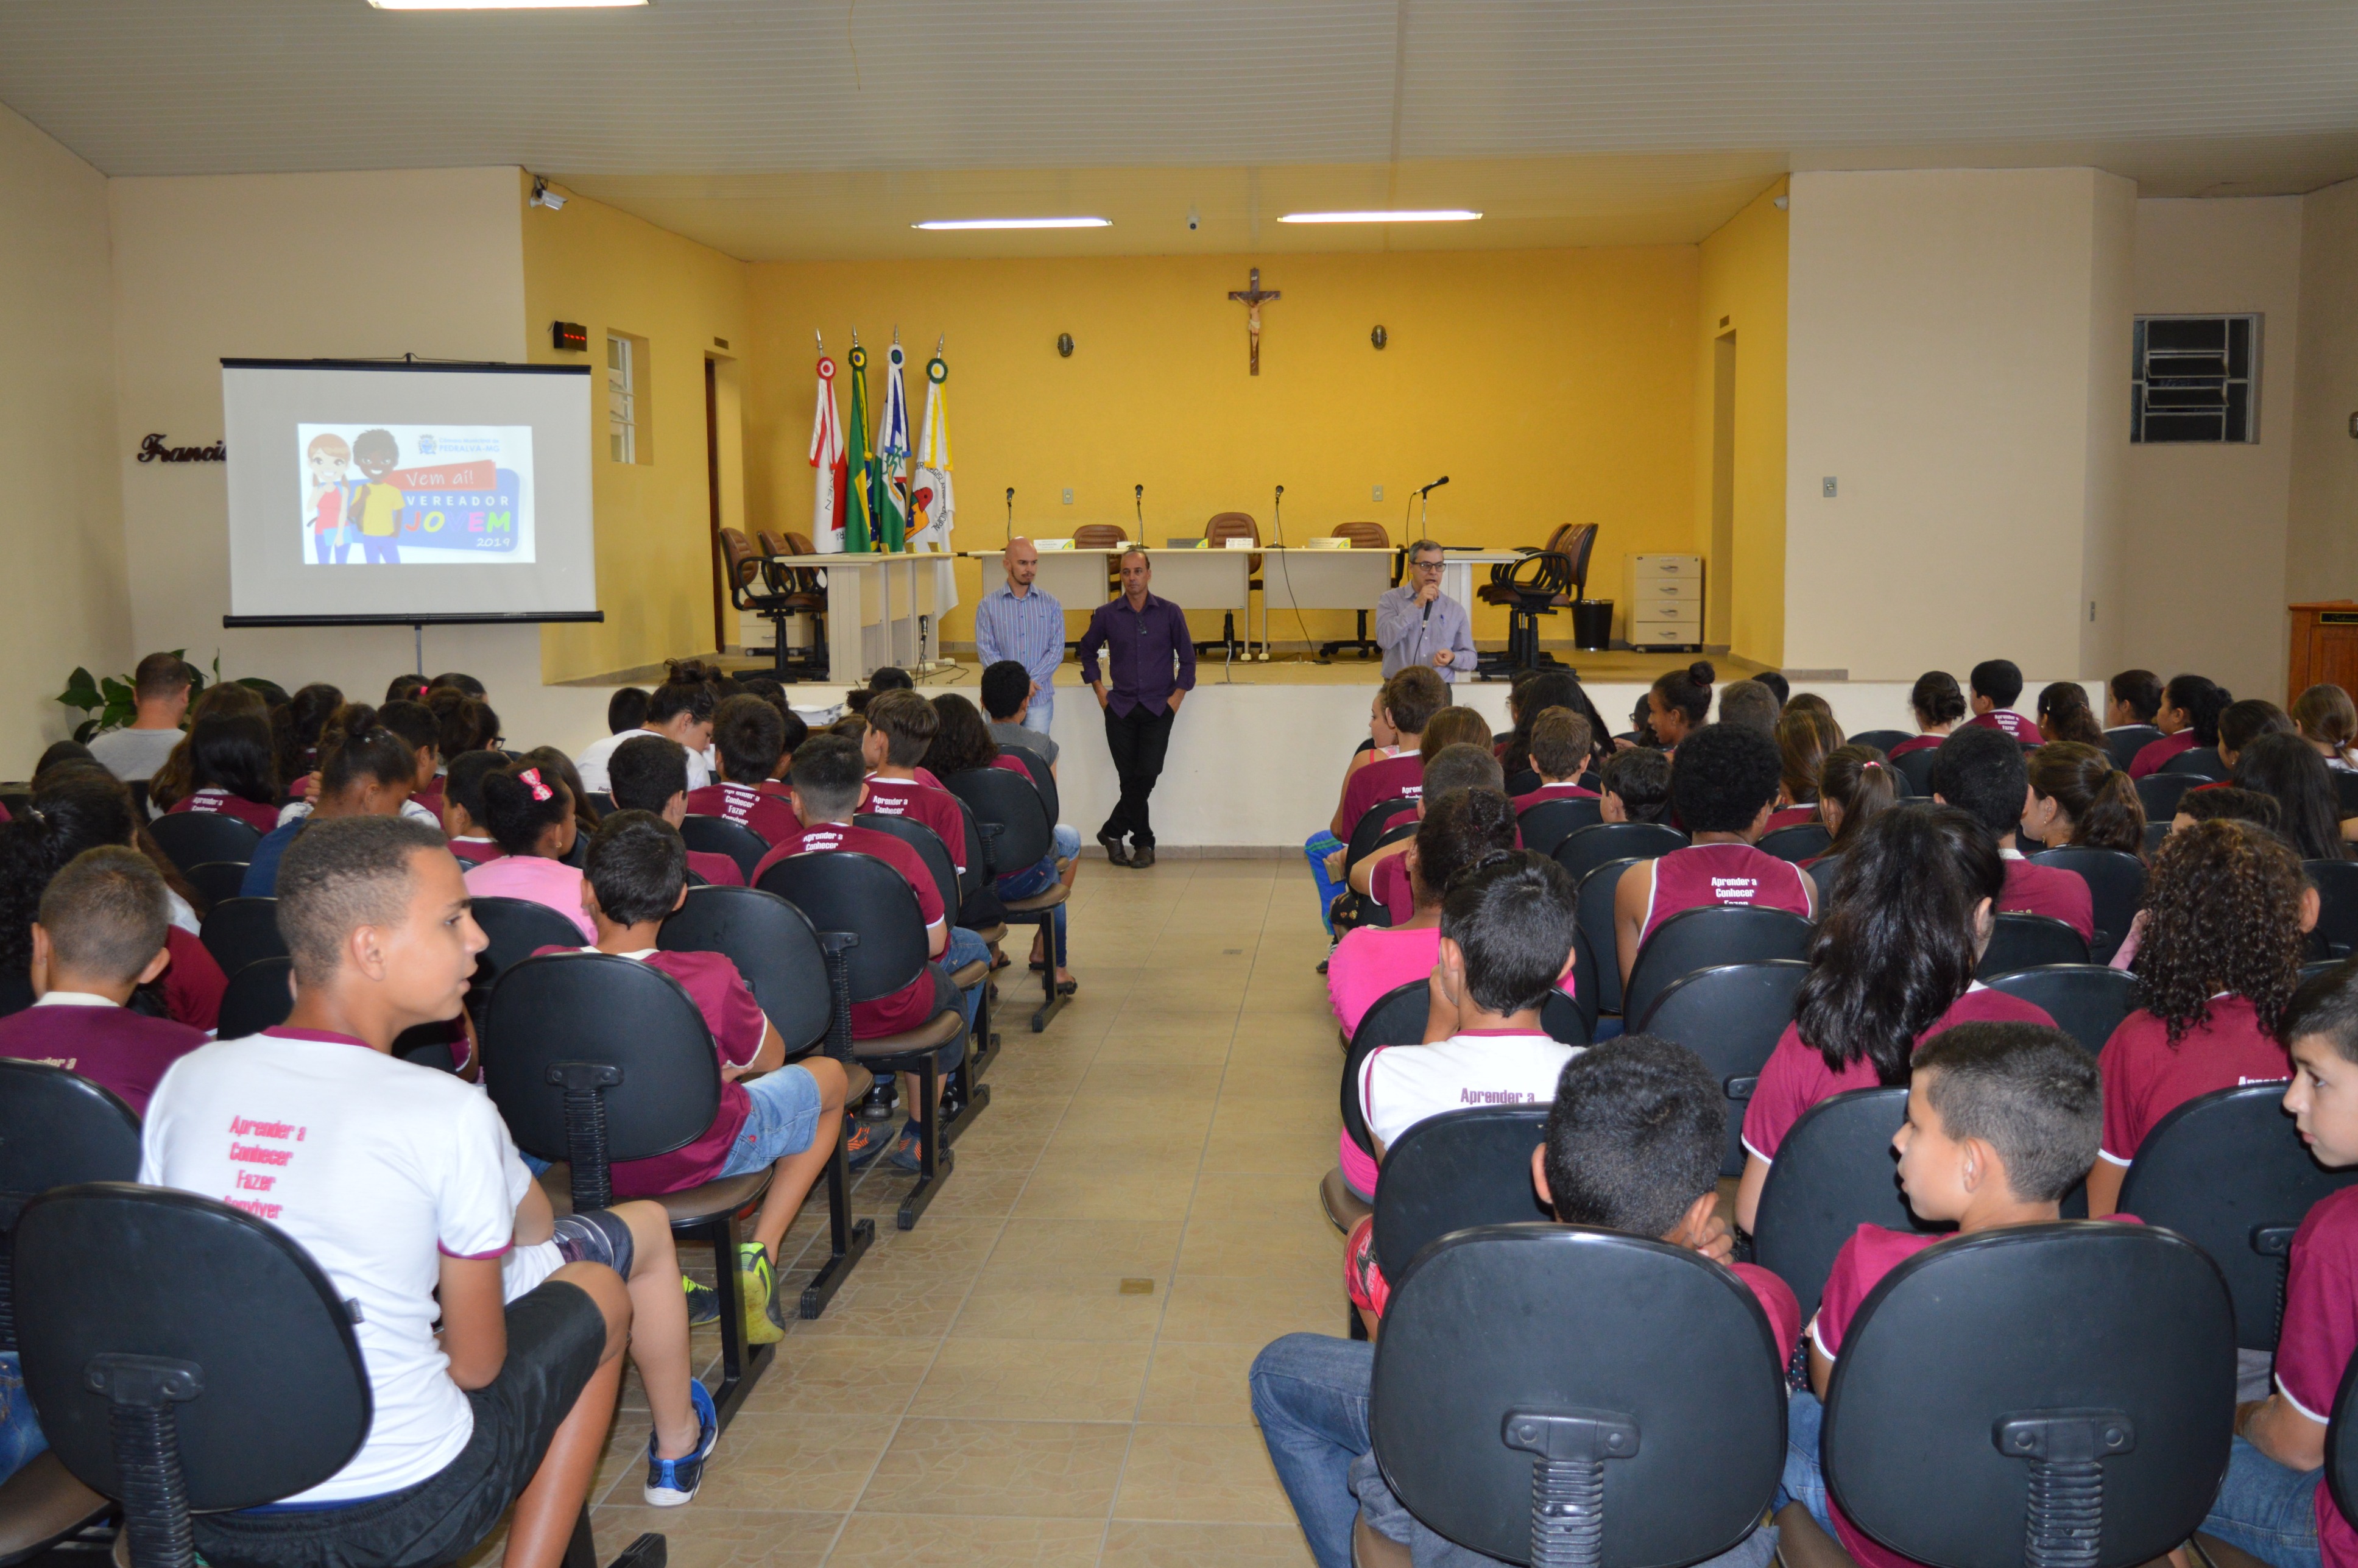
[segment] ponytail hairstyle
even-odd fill
[[[1920,728],[1928,730],[1933,725],[1961,721],[1968,711],[1965,698],[1954,677],[1945,671],[1934,670],[1920,675],[1912,687],[1909,700]]]
[[[248,715],[207,717],[192,728],[189,737],[189,775],[192,792],[215,787],[237,797],[260,805],[275,804],[278,795],[269,725],[262,717]]]
[[[525,753],[523,760],[527,764],[538,767],[561,781],[570,798],[579,833],[595,833],[604,816],[590,800],[574,763],[564,752],[554,746],[542,746]]]
[[[2217,721],[2218,745],[2223,752],[2242,752],[2263,735],[2298,732],[2290,718],[2274,704],[2264,699],[2246,699],[2233,702],[2222,709]]]
[[[1542,713],[1553,708],[1563,708],[1586,720],[1589,728],[1590,765],[1594,764],[1597,744],[1612,733],[1572,670],[1563,668],[1543,668],[1525,673],[1509,693],[1509,707],[1515,721],[1500,760],[1509,776],[1533,767],[1530,754],[1532,727]]]
[[[2337,685],[2320,683],[2308,687],[2295,699],[2291,713],[2300,733],[2313,744],[2330,748],[2336,758],[2348,763],[2354,745],[2358,745],[2358,707],[2345,690]]]
[[[2277,802],[2280,832],[2302,860],[2347,860],[2349,848],[2342,838],[2338,791],[2324,762],[2312,746],[2294,733],[2260,735],[2239,752],[2232,780],[2238,787],[2266,795]]]
[[[2198,744],[2215,748],[2218,743],[2218,722],[2221,712],[2234,700],[2230,692],[2200,675],[2183,674],[2171,677],[2165,688],[2164,705],[2185,713]]]
[[[550,770],[523,759],[506,768],[485,773],[479,786],[485,810],[484,827],[505,854],[519,857],[539,854],[541,843],[552,828],[560,829],[558,858],[569,849],[574,827],[573,804],[562,780]]]
[[[1420,821],[1414,838],[1416,857],[1409,874],[1416,909],[1422,911],[1437,906],[1452,885],[1467,871],[1493,852],[1514,850],[1517,834],[1516,814],[1504,794],[1485,787],[1454,791],[1433,805]]]
[[[2042,688],[2037,702],[2037,716],[2041,731],[2047,741],[2082,743],[2101,748],[2104,744],[2103,726],[2089,704],[2083,687],[2077,682],[2054,682]]]
[[[388,789],[400,788],[405,798],[416,784],[417,769],[416,752],[403,737],[382,726],[372,722],[333,730],[321,750],[321,799],[341,795],[355,785],[373,781]]]
[[[397,701],[407,701],[424,705],[431,689],[427,681],[416,675],[406,674],[395,676],[388,684],[384,700],[384,706]]]
[[[429,693],[426,702],[438,722],[438,750],[446,759],[471,750],[492,749],[500,737],[499,717],[485,703],[454,687],[438,686]]]
[[[2261,1030],[2274,1039],[2298,981],[2308,939],[2300,923],[2306,881],[2295,855],[2277,836],[2248,823],[2218,818],[2171,834],[2155,856],[2145,895],[2149,922],[2134,964],[2141,1008],[2164,1023],[2172,1047],[2210,1017],[2210,999],[2222,991],[2251,1000]]]
[[[1697,660],[1682,671],[1672,671],[1657,677],[1650,688],[1666,708],[1682,714],[1691,731],[1703,726],[1710,709],[1716,672],[1708,661]]]
[[[1844,736],[1838,722],[1807,707],[1788,708],[1776,721],[1775,737],[1780,762],[1780,783],[1785,793],[1796,805],[1813,803],[1820,798],[1822,772],[1826,757],[1844,744]]]
[[[1862,835],[1868,822],[1895,805],[1900,797],[1896,772],[1879,748],[1854,743],[1836,748],[1826,754],[1819,773],[1819,799],[1838,808],[1839,822],[1825,855],[1841,855]]]
[[[278,777],[288,782],[300,780],[315,770],[322,743],[322,733],[336,711],[345,704],[341,689],[324,683],[314,683],[299,687],[285,705],[272,711],[273,740]]]
[[[2057,741],[2035,749],[2027,758],[2028,782],[2035,795],[2057,803],[2072,822],[2071,846],[2108,849],[2142,856],[2146,821],[2142,804],[2128,775],[2115,767],[2108,753],[2096,744]]]
[[[1975,909],[1986,900],[1994,906],[2005,882],[1996,836],[1956,807],[1909,802],[1877,813],[1844,851],[1827,907],[1811,939],[1810,969],[1797,994],[1796,1022],[1801,1042],[1818,1052],[1831,1072],[1840,1073],[1859,1061],[1870,1063],[1886,1087],[1907,1083],[1915,1043],[1971,987],[1980,954]]]

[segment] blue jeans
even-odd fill
[[[2228,1471],[2201,1530],[2265,1561],[2274,1568],[2319,1568],[2320,1558],[2316,1525],[2317,1493],[2323,1474],[2320,1470],[2296,1471],[2271,1459],[2242,1437],[2234,1440]]]
[[[1022,721],[1025,728],[1044,735],[1051,735],[1055,697],[1051,687],[1044,684],[1038,693],[1031,697],[1029,708]]]
[[[1805,1388],[1789,1395],[1788,1454],[1775,1506],[1779,1509],[1788,1501],[1800,1501],[1816,1523],[1831,1536],[1835,1533],[1820,1458],[1823,1408],[1818,1398]]]
[[[1347,889],[1347,884],[1330,880],[1325,868],[1325,860],[1334,851],[1347,847],[1329,831],[1322,829],[1305,841],[1303,849],[1313,872],[1320,904],[1322,919],[1331,937],[1333,934],[1332,910],[1336,901]]]
[[[946,947],[939,962],[953,973],[969,963],[979,961],[988,964],[990,957],[989,946],[978,934],[970,929],[953,925],[949,931]],[[977,985],[974,989],[958,992],[958,1004],[968,1032],[972,1030],[979,1006],[982,986]],[[944,1070],[954,1065],[958,1057],[948,1054],[952,1048],[944,1048]],[[956,1048],[962,1055],[964,1040],[962,1036]]]
[[[0,1480],[5,1480],[49,1447],[24,1387],[17,1353],[0,1351]]]
[[[1045,892],[1059,881],[1058,860],[1076,858],[1079,848],[1078,828],[1060,824],[1054,830],[1053,849],[1033,866],[1000,876],[994,887],[1002,899],[1023,899]],[[1054,967],[1060,968],[1066,967],[1066,918],[1065,905],[1059,904],[1052,909],[1055,943]]]
[[[784,1157],[809,1150],[816,1135],[823,1099],[814,1076],[800,1065],[788,1065],[742,1083],[750,1102],[747,1118],[732,1143],[719,1177],[752,1174]]]

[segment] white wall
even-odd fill
[[[2139,200],[2132,315],[2262,313],[2258,441],[2251,445],[2146,445],[2130,448],[2121,665],[2208,674],[2240,695],[2277,698],[2284,675],[2283,627],[2297,412],[2296,387],[2305,321],[2300,308],[2303,198]],[[2321,315],[2342,314],[2330,299]]]
[[[0,690],[0,776],[24,778],[46,742],[65,737],[81,715],[50,701],[78,664],[103,675],[127,671],[134,660],[118,484],[110,454],[116,442],[111,343],[106,180],[14,113],[0,107],[0,469],[8,475],[8,503],[0,509],[0,539],[11,568],[0,577],[0,664],[12,676]]]
[[[2002,654],[2028,668],[2081,671],[2088,586],[2106,591],[2122,485],[2104,432],[2100,366],[2126,364],[2125,304],[2134,187],[2091,168],[1798,174],[1790,192],[1786,665],[1803,669],[1845,669],[1854,680],[1898,680]],[[1824,476],[1839,481],[1835,499],[1822,496]]]

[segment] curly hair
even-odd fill
[[[2277,836],[2245,822],[2216,818],[2170,834],[2155,857],[2144,900],[2150,922],[2134,964],[2141,1009],[2163,1022],[2174,1048],[2192,1028],[2209,1021],[2211,997],[2225,991],[2250,1000],[2261,1030],[2274,1039],[2297,985],[2307,938],[2300,923],[2306,881],[2293,851]]]

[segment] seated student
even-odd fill
[[[161,767],[182,737],[181,724],[188,712],[196,673],[178,654],[156,653],[143,657],[133,676],[134,721],[92,738],[90,747],[91,757],[124,782],[146,782]]]
[[[1852,743],[1827,752],[1819,771],[1819,816],[1832,838],[1827,850],[1806,864],[1843,854],[1864,830],[1868,822],[1899,800],[1897,773],[1877,748]]]
[[[1592,757],[1592,732],[1587,719],[1567,708],[1555,707],[1534,717],[1526,752],[1531,767],[1542,781],[1538,788],[1512,799],[1518,814],[1545,801],[1560,799],[1597,799],[1598,795],[1579,784]]]
[[[940,727],[924,756],[924,767],[944,780],[973,768],[994,767],[1011,773],[1032,787],[1034,777],[1023,762],[1001,750],[979,711],[961,695],[948,691],[932,698]],[[1052,824],[1051,845],[1033,864],[1000,873],[993,889],[1001,900],[1014,901],[1037,896],[1060,883],[1069,892],[1076,879],[1080,841],[1078,829],[1067,824]],[[1063,994],[1075,994],[1078,987],[1066,964],[1066,908],[1061,903],[1052,910],[1056,987]],[[1052,959],[1043,947],[1044,935],[1036,933],[1030,960],[1032,970],[1041,971]]]
[[[2200,746],[2216,746],[2218,716],[2234,700],[2230,692],[2200,675],[2181,674],[2169,679],[2153,721],[2164,736],[2138,751],[2128,770],[2133,779],[2149,776],[2176,755]]]
[[[1970,704],[1974,717],[1966,721],[1969,727],[1993,729],[2025,745],[2037,746],[2042,740],[2035,722],[2014,711],[2013,705],[2019,698],[2024,684],[2020,670],[2011,660],[1996,659],[1976,664],[1969,675]]]
[[[877,1038],[918,1028],[944,1011],[959,1011],[968,1029],[936,1054],[943,1074],[962,1060],[979,996],[960,992],[951,979],[954,969],[989,957],[989,949],[972,931],[952,927],[933,876],[914,849],[898,838],[853,823],[863,792],[865,763],[858,745],[838,735],[814,735],[794,755],[793,799],[800,828],[775,845],[755,869],[754,886],[771,867],[789,858],[810,853],[844,852],[865,855],[882,861],[900,874],[915,896],[932,961],[925,971],[893,995],[851,1004],[851,1030],[854,1040]],[[883,1146],[875,1123],[861,1120],[853,1128],[851,1162],[864,1166]],[[892,1162],[905,1170],[921,1168],[920,1141],[913,1117],[892,1149]],[[903,1074],[901,1104],[910,1108],[919,1105],[920,1081],[915,1074]]]
[[[483,942],[457,870],[430,827],[393,817],[332,820],[304,835],[287,856],[278,914],[294,960],[297,997],[287,1023],[248,1038],[210,1044],[178,1062],[157,1087],[144,1130],[140,1181],[228,1199],[301,1244],[347,1301],[370,1380],[373,1416],[361,1450],[327,1482],[268,1508],[200,1515],[191,1521],[200,1552],[212,1563],[449,1563],[466,1553],[514,1506],[505,1562],[557,1568],[585,1503],[616,1400],[626,1335],[654,1417],[645,1500],[659,1506],[689,1500],[718,1433],[718,1421],[689,1371],[687,1314],[666,1222],[652,1204],[553,1218],[489,1099],[471,1084],[391,1057],[391,1043],[406,1028],[455,1019]],[[264,1178],[239,1157],[255,1145],[280,1152]]]
[[[502,851],[500,857],[475,864],[463,872],[470,896],[517,898],[542,903],[571,919],[588,941],[595,938],[595,930],[582,905],[582,872],[564,860],[577,842],[578,824],[565,784],[545,769],[521,763],[485,772],[478,784],[485,811],[484,824]]]
[[[2109,679],[2104,723],[2107,734],[2121,729],[2154,727],[2163,696],[2163,684],[2153,672],[2139,668],[2120,672]]]
[[[610,794],[617,811],[640,811],[653,814],[676,829],[687,814],[687,753],[678,743],[659,736],[634,735],[615,750],[609,758]],[[709,886],[745,886],[743,869],[728,854],[687,850],[687,868]]]
[[[742,695],[723,700],[714,710],[713,744],[719,762],[719,781],[688,793],[685,805],[689,814],[719,817],[745,826],[771,845],[798,827],[784,788],[773,783],[785,752],[785,723],[774,708],[757,696]]]
[[[1844,743],[1843,730],[1829,714],[1821,715],[1812,708],[1795,707],[1778,718],[1772,729],[1780,763],[1778,807],[1770,816],[1768,830],[1820,822],[1820,778],[1826,756]]]
[[[2267,700],[2247,698],[2230,703],[2221,710],[2217,724],[2216,752],[2223,763],[2233,771],[2242,752],[2266,734],[2297,734],[2297,727],[2285,711]]]
[[[1727,1267],[1761,1304],[1781,1359],[1790,1360],[1801,1330],[1798,1303],[1780,1278],[1754,1265],[1731,1262],[1732,1240],[1715,1211],[1718,1161],[1725,1136],[1725,1102],[1717,1081],[1690,1049],[1642,1034],[1605,1042],[1575,1056],[1555,1078],[1541,1141],[1531,1154],[1533,1189],[1561,1221],[1667,1241]],[[1492,1561],[1441,1541],[1412,1519],[1385,1487],[1369,1452],[1368,1409],[1375,1345],[1296,1332],[1262,1348],[1250,1369],[1251,1405],[1263,1439],[1319,1568],[1351,1568],[1353,1523],[1362,1512],[1379,1533],[1410,1545],[1419,1563],[1481,1563]],[[1703,1568],[1766,1563],[1770,1541],[1758,1535]]]
[[[1367,810],[1382,802],[1418,795],[1422,771],[1422,743],[1426,725],[1449,706],[1449,691],[1435,671],[1423,665],[1411,665],[1396,674],[1379,690],[1369,728],[1376,748],[1355,755],[1345,774],[1340,797],[1327,830],[1340,845],[1347,845],[1352,830]]]
[[[634,729],[612,733],[590,744],[574,761],[586,790],[603,794],[608,790],[607,763],[613,752],[628,740],[641,734],[655,734],[681,744],[689,754],[689,789],[700,789],[710,782],[710,771],[703,755],[710,741],[718,699],[710,684],[703,679],[679,679],[676,674],[650,693],[644,722]]]
[[[429,708],[421,703],[405,700],[387,703],[375,711],[375,722],[401,738],[411,748],[416,766],[416,784],[404,806],[404,814],[432,826],[439,827],[442,796],[446,788],[439,746],[439,723]]]
[[[1808,1108],[1842,1091],[1905,1083],[1910,1056],[1928,1039],[1967,1021],[2053,1023],[2044,1010],[1984,986],[1974,974],[1994,927],[1995,903],[2004,887],[2004,864],[1993,838],[1977,821],[1954,808],[1908,801],[1876,816],[1847,850],[1810,948],[1811,971],[1797,995],[1796,1020],[1780,1033],[1747,1109],[1742,1130],[1747,1159],[1736,1198],[1737,1224],[1751,1231],[1767,1174],[1785,1135]]]
[[[609,734],[622,734],[639,730],[644,725],[649,697],[648,690],[633,686],[620,687],[610,697],[607,711]]]
[[[480,679],[463,672],[449,671],[431,677],[428,689],[451,689],[475,699],[481,700],[488,697],[487,688]]]
[[[387,704],[395,701],[413,701],[424,706],[432,690],[431,682],[421,676],[408,672],[394,676],[388,683],[384,700]]]
[[[979,687],[981,708],[990,723],[991,736],[1001,747],[1021,746],[1034,752],[1054,767],[1061,752],[1057,743],[1048,733],[1030,728],[1026,722],[1036,686],[1022,661],[1009,659],[995,662],[983,671]]]
[[[1609,729],[1572,670],[1553,666],[1520,672],[1514,679],[1508,697],[1511,730],[1495,748],[1509,778],[1526,771],[1537,771],[1530,752],[1532,730],[1541,715],[1561,708],[1587,721],[1591,754],[1572,776],[1577,777],[1594,766],[1597,756],[1609,750]]]
[[[234,715],[200,719],[189,733],[189,793],[171,805],[169,814],[189,812],[222,814],[243,821],[265,834],[277,826],[277,793],[270,732],[266,721],[253,716]]]
[[[677,979],[705,1016],[724,1080],[715,1120],[705,1135],[673,1153],[613,1164],[613,1193],[624,1197],[653,1197],[773,1166],[773,1178],[740,1252],[748,1342],[774,1343],[785,1328],[774,1290],[774,1267],[787,1229],[832,1156],[848,1083],[840,1064],[817,1053],[793,1065],[784,1065],[786,1047],[732,962],[722,953],[658,949],[662,921],[687,902],[687,851],[675,825],[644,809],[620,806],[619,810],[602,820],[588,849],[584,904],[598,931],[592,950],[634,959]],[[618,783],[641,745],[676,745],[653,737],[636,737],[612,759]]]
[[[405,739],[382,727],[367,727],[349,734],[330,731],[319,774],[319,785],[310,809],[267,833],[255,848],[239,891],[245,897],[274,897],[278,869],[286,849],[312,822],[366,816],[409,816],[405,809],[417,773],[416,753]]]
[[[981,713],[964,695],[954,691],[938,693],[929,699],[936,717],[937,730],[915,772],[928,773],[937,780],[946,780],[957,773],[976,768],[990,767],[1011,773],[1029,784],[1034,778],[1030,767],[1020,758],[1008,753],[993,737]]]
[[[438,751],[446,760],[471,750],[499,749],[503,741],[499,718],[486,703],[454,687],[438,687],[430,690],[425,702],[436,717],[439,727]]]
[[[2089,1177],[2089,1214],[2099,1218],[2112,1210],[2128,1167],[2147,1133],[2178,1105],[2219,1088],[2283,1077],[2290,1071],[2278,1023],[2294,989],[2320,903],[2293,855],[2271,833],[2246,823],[2216,819],[2170,835],[2155,857],[2145,901],[2153,916],[2143,930],[2136,969],[2139,1006],[2117,1026],[2101,1054],[2105,1087],[2103,1157]]]
[[[288,793],[299,799],[308,793],[308,777],[317,771],[324,733],[338,711],[347,707],[341,689],[328,683],[310,683],[297,689],[287,701],[271,708],[270,717],[276,776],[287,783]],[[358,704],[362,710],[370,711],[365,704]]]
[[[1910,690],[1910,707],[1920,734],[1892,746],[1887,753],[1891,761],[1914,752],[1938,748],[1967,716],[1966,701],[1952,676],[1936,669],[1920,675]]]
[[[2181,796],[2164,842],[2201,822],[2222,820],[2251,823],[2275,836],[2281,836],[2280,820],[2277,801],[2265,795],[2225,784],[2190,790]],[[2151,921],[2152,910],[2149,905],[2138,908],[2127,935],[2109,962],[2110,968],[2131,970]]]
[[[2142,805],[2131,782],[2099,744],[2056,741],[2029,752],[2026,766],[2030,804],[2020,817],[2020,829],[2049,849],[2071,846],[2107,849],[2142,857],[2146,822]]]
[[[2358,769],[2358,706],[2340,686],[2320,683],[2305,689],[2295,700],[2290,714],[2301,736],[2317,750],[2331,769],[2340,773]]]
[[[1777,699],[1780,709],[1790,702],[1792,695],[1789,679],[1781,671],[1762,671],[1755,674],[1751,678],[1768,687]]]
[[[1730,683],[1720,689],[1718,722],[1740,724],[1774,738],[1782,706],[1769,688],[1759,681],[1747,679]]]
[[[449,761],[442,778],[444,788],[441,822],[452,853],[465,865],[478,864],[498,858],[503,852],[483,826],[485,815],[481,785],[484,774],[509,766],[509,759],[502,752],[481,750],[466,752]]]
[[[1967,726],[1944,741],[1936,755],[1930,778],[1933,800],[1959,807],[1977,819],[1996,839],[2005,863],[2005,886],[1996,907],[1999,913],[2027,913],[2054,917],[2071,926],[2085,940],[2093,937],[2093,898],[2088,882],[2074,871],[2031,864],[2015,843],[2021,820],[2032,806],[2025,754],[2018,744],[2000,744],[2005,737],[1996,730]]]
[[[1631,714],[1633,728],[1630,731],[1615,734],[1614,743],[1617,750],[1642,747],[1661,750],[1662,743],[1653,730],[1651,720],[1651,692],[1637,699]]]
[[[2277,733],[2257,737],[2237,754],[2232,781],[2236,787],[2269,796],[2277,806],[2280,830],[2302,860],[2340,860],[2348,858],[2351,850],[2332,773],[2312,747],[2298,735]]]
[[[1799,867],[1753,848],[1775,808],[1782,766],[1776,744],[1758,731],[1739,726],[1714,725],[1698,729],[1687,737],[1673,759],[1671,781],[1672,807],[1692,839],[1688,846],[1654,860],[1641,860],[1624,872],[1616,890],[1614,920],[1619,968],[1625,983],[1644,942],[1662,922],[1683,910],[1711,904],[1746,904],[1789,911],[1808,919],[1815,914],[1815,884]]]
[[[602,815],[598,805],[590,800],[578,772],[568,754],[556,746],[543,745],[523,753],[519,760],[523,764],[538,768],[562,784],[571,803],[579,838],[594,833]]]
[[[1666,673],[1656,679],[1647,693],[1647,728],[1663,749],[1674,752],[1689,734],[1702,728],[1710,710],[1715,671],[1710,662],[1698,660],[1683,670]]]
[[[860,809],[874,814],[906,817],[928,827],[940,838],[961,876],[968,870],[965,809],[957,799],[931,783],[932,774],[920,779],[921,764],[939,729],[939,716],[931,703],[910,688],[876,692],[866,710],[867,730],[861,741],[863,759],[869,768],[866,801]]]
[[[1660,822],[1670,809],[1671,764],[1667,753],[1652,747],[1634,747],[1616,752],[1606,760],[1600,771],[1600,816],[1605,822]]]
[[[1911,1212],[1927,1222],[1955,1221],[1957,1237],[2059,1219],[2061,1201],[2079,1181],[2093,1157],[2102,1114],[2098,1073],[2082,1050],[2060,1030],[2020,1023],[1973,1023],[1950,1031],[1917,1052],[1909,1076],[1906,1118],[1894,1138],[1898,1178]],[[1913,1561],[1879,1545],[1855,1528],[1828,1495],[1819,1461],[1824,1396],[1849,1326],[1875,1286],[1899,1263],[1951,1237],[1862,1225],[1836,1255],[1809,1330],[1809,1388],[1791,1396],[1784,1487],[1863,1568],[1906,1568]]]
[[[172,1062],[206,1043],[205,1033],[188,1025],[132,1011],[127,1005],[136,989],[160,976],[170,961],[168,893],[162,878],[142,854],[124,846],[102,846],[82,852],[56,874],[40,895],[38,921],[30,927],[30,977],[35,1006],[0,1019],[0,1056],[58,1065],[108,1088],[143,1117],[157,1082]]]
[[[1394,820],[1394,827],[1406,828],[1422,815],[1426,804],[1463,789],[1482,789],[1503,795],[1503,775],[1496,758],[1476,743],[1459,742],[1436,749],[1427,759],[1425,776],[1427,794],[1420,797],[1418,805]],[[1351,868],[1348,883],[1353,890],[1385,905],[1395,922],[1408,918],[1413,908],[1413,896],[1403,861],[1412,838],[1404,833],[1401,838],[1376,849]],[[1519,828],[1514,846],[1520,847]]]
[[[2084,688],[2079,682],[2051,682],[2040,691],[2036,704],[2037,730],[2045,743],[2071,742],[2104,747],[2104,731],[2088,702]]]

